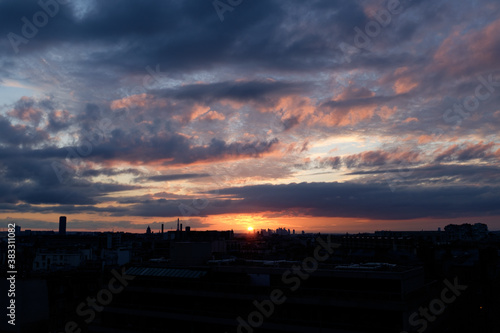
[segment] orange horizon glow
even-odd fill
[[[374,220],[359,218],[320,217],[306,216],[280,215],[279,213],[265,212],[256,214],[234,214],[212,215],[201,218],[197,217],[188,217],[178,216],[185,227],[190,226],[192,231],[219,230],[232,230],[237,233],[245,233],[270,229],[275,230],[279,228],[290,229],[291,233],[295,230],[297,235],[303,231],[307,233],[354,233],[373,232],[379,230],[390,230],[409,231],[432,230],[443,229],[448,224],[474,223],[479,222],[487,224],[490,230],[500,230],[500,221],[498,217],[479,218],[473,217],[468,218],[440,219],[435,218],[407,220]],[[144,233],[149,225],[154,233],[160,232],[161,224],[165,224],[165,232],[175,230],[177,217],[130,217],[100,216],[81,214],[67,214],[67,232],[89,232],[93,231],[104,232],[121,232]],[[1,231],[5,231],[8,222],[12,220],[24,230],[43,231],[57,231],[59,218],[62,214],[31,214],[13,213],[7,215],[3,213]],[[123,226],[122,221],[127,221],[131,225]],[[36,227],[37,223],[42,227]]]

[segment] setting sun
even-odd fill
[[[250,232],[251,232],[255,229],[254,228],[250,226],[246,229]]]

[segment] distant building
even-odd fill
[[[115,265],[121,266],[126,264],[130,262],[131,258],[131,253],[129,249],[123,248],[118,248],[116,249],[103,249],[101,253],[101,260],[103,265],[112,266],[117,266]]]
[[[146,232],[146,234],[149,234],[147,235],[151,234],[151,230],[150,226],[148,226]]]
[[[475,223],[474,225],[467,223],[459,225],[453,224],[445,225],[445,232],[447,236],[449,241],[477,241],[486,238],[488,234],[488,228],[486,224],[479,223]]]
[[[66,220],[67,222],[66,216],[60,216],[59,221],[59,235],[66,235]]]
[[[290,229],[282,228],[281,227],[275,230],[273,229],[262,229],[257,233],[263,236],[279,235],[283,236],[290,235]],[[255,233],[255,230],[254,231]]]
[[[51,271],[72,269],[78,267],[84,263],[86,259],[90,259],[91,254],[86,252],[82,250],[56,250],[42,249],[37,251],[35,257],[33,261],[33,271]]]
[[[118,247],[121,246],[122,238],[122,234],[118,233],[106,233],[106,248],[109,249],[113,249]]]

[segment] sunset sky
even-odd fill
[[[266,228],[284,227],[309,232],[359,232],[379,230],[435,230],[450,223],[487,223],[491,230],[500,230],[500,8],[499,0],[457,1],[446,0],[366,1],[297,0],[101,1],[16,1],[0,1],[0,228],[5,231],[8,221],[17,222],[23,229],[56,230],[59,215],[68,216],[68,231],[121,231],[144,232],[149,224],[155,233],[163,222],[167,231],[175,226],[177,218],[195,230]]]

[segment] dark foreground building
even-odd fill
[[[328,269],[319,269],[310,275],[303,271],[296,273],[285,267],[264,267],[237,265],[189,268],[131,267],[126,272],[135,277],[128,287],[113,300],[112,304],[106,306],[96,321],[90,325],[90,332],[142,333],[149,332],[343,332],[357,333],[364,332],[392,332],[411,331],[407,319],[425,300],[431,286],[424,284],[424,274],[422,268],[412,268],[373,264],[364,266],[350,266]]]
[[[37,333],[71,332],[75,333],[98,332],[133,333],[172,332],[248,332],[431,333],[497,333],[499,328],[500,270],[498,246],[500,238],[492,234],[480,243],[468,240],[449,243],[413,235],[351,235],[328,236],[308,235],[234,236],[232,232],[197,232],[188,230],[182,232],[178,231],[165,233],[135,234],[118,233],[57,235],[53,234],[32,234],[17,237],[16,326],[0,322],[0,332]],[[7,273],[5,245],[0,250],[0,262]],[[6,274],[1,285],[8,290]]]

